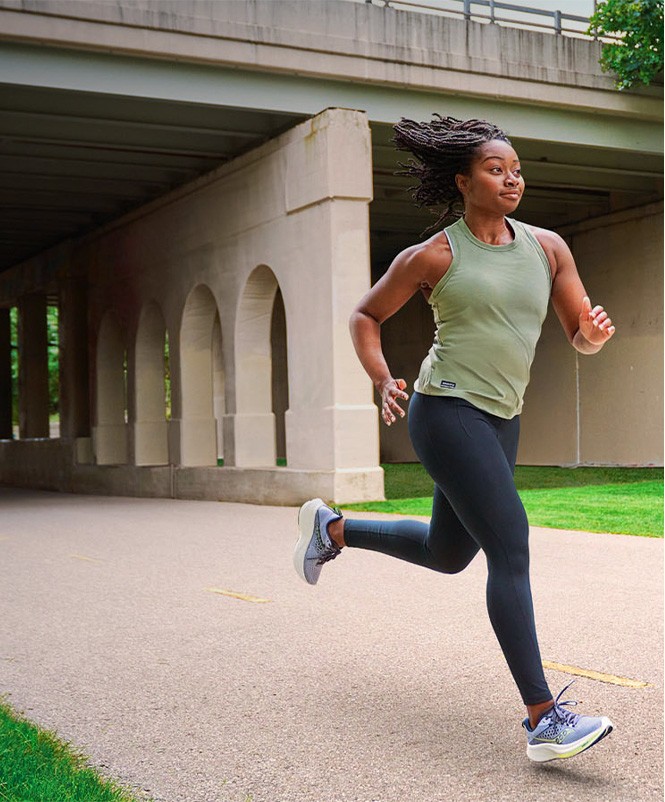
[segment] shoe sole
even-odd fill
[[[298,520],[299,538],[295,546],[293,559],[295,569],[298,574],[306,583],[312,585],[317,581],[311,582],[307,579],[304,569],[305,563],[305,556],[313,535],[315,517],[318,510],[324,503],[322,499],[317,498],[309,501],[302,505],[299,511]]]
[[[545,744],[527,745],[527,757],[534,762],[543,763],[558,759],[564,759],[572,757],[590,748],[612,732],[614,726],[608,717],[601,718],[601,726],[595,731],[573,743],[565,744]]]

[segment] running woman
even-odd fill
[[[526,708],[527,757],[538,762],[571,757],[591,747],[613,730],[609,718],[582,716],[567,708],[576,702],[554,700],[545,678],[536,633],[529,575],[528,521],[513,480],[519,433],[519,415],[536,345],[550,298],[569,342],[580,354],[596,354],[616,331],[603,307],[591,305],[568,246],[557,233],[521,223],[509,216],[518,208],[525,186],[518,157],[505,133],[489,122],[436,116],[430,123],[403,119],[395,127],[394,144],[414,157],[404,170],[419,181],[413,197],[419,206],[438,206],[442,211],[436,225],[453,216],[458,218],[452,225],[400,253],[383,276],[356,306],[349,323],[357,356],[382,397],[381,416],[387,427],[405,415],[406,381],[392,376],[381,349],[380,326],[420,290],[433,309],[436,331],[433,345],[422,363],[409,407],[408,430],[417,456],[435,483],[431,524],[409,520],[379,521],[345,519],[320,499],[309,500],[300,510],[294,561],[297,572],[308,584],[316,584],[323,566],[345,547],[374,550],[443,573],[461,572],[482,548],[488,565],[487,606],[491,623]]]

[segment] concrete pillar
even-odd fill
[[[21,297],[18,304],[19,312],[18,339],[19,357],[19,433],[21,438],[49,438],[49,415],[47,330],[46,307],[46,295],[35,293]]]
[[[0,439],[11,439],[13,435],[12,426],[12,387],[11,364],[11,340],[10,309],[0,309]]]
[[[102,321],[98,334],[95,371],[96,375],[96,423],[92,430],[93,450],[96,463],[102,465],[127,463],[128,455],[128,438],[126,416],[126,395],[124,363],[125,351],[123,336],[118,322],[112,313],[107,312]]]
[[[272,270],[267,265],[261,265],[253,270],[244,287],[239,300],[236,316],[234,357],[235,356],[235,408],[223,417],[223,432],[225,448],[225,464],[240,467],[273,467],[276,463],[275,418],[272,409],[272,364],[271,325],[274,300],[278,287],[277,280]]]
[[[164,357],[165,335],[165,323],[161,312],[156,304],[148,304],[142,311],[135,340],[133,356],[129,363],[128,388],[130,431],[130,439],[132,462],[137,465],[159,465],[168,463],[167,427],[165,401],[165,364]]]
[[[186,466],[217,465],[217,426],[213,409],[213,334],[218,307],[208,286],[198,285],[188,295],[183,312],[178,341],[178,358],[174,359],[173,347],[177,341],[171,342],[173,415],[168,428],[170,461]]]
[[[360,481],[358,469],[364,469],[362,481],[369,497],[381,498],[384,480],[379,466],[378,410],[373,403],[372,387],[355,354],[348,329],[348,319],[355,305],[370,287],[369,228],[368,204],[372,197],[371,139],[367,120],[362,113],[330,109],[312,120],[301,141],[292,145],[288,154],[286,184],[288,211],[291,219],[293,248],[289,256],[289,273],[299,278],[298,284],[285,280],[282,285],[286,313],[290,407],[285,416],[287,462],[290,468],[329,470],[341,474],[346,470],[356,484]],[[340,497],[344,491],[334,490]]]
[[[87,287],[83,279],[69,277],[64,279],[60,286],[59,305],[60,388],[60,438],[72,440],[90,437],[90,405],[88,349],[89,345],[87,297]]]

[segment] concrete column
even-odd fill
[[[128,429],[125,412],[126,406],[126,395],[124,363],[125,346],[123,333],[113,312],[107,312],[102,321],[98,334],[95,369],[96,377],[96,422],[92,429],[92,444],[95,461],[98,465],[123,464],[127,462],[128,454]]]
[[[140,317],[133,350],[128,355],[128,411],[130,435],[130,461],[137,465],[157,465],[168,464],[167,423],[165,413],[164,353],[165,325],[161,310],[153,303],[145,306]]]
[[[12,428],[12,387],[11,364],[11,340],[10,309],[0,309],[0,439],[11,439],[13,435]]]
[[[201,283],[189,293],[183,313],[178,339],[171,342],[172,414],[168,432],[170,461],[186,466],[215,466],[217,462],[217,425],[213,410],[213,335],[217,310],[216,302],[209,288]],[[174,347],[177,343],[178,357],[174,358]]]
[[[342,110],[328,110],[301,127],[304,138],[290,147],[287,164],[286,191],[293,246],[289,258],[289,273],[282,289],[286,312],[290,407],[285,416],[286,448],[289,468],[334,471],[342,483],[344,471],[352,483],[362,484],[367,497],[383,497],[383,476],[379,465],[378,411],[373,402],[371,385],[355,354],[347,327],[351,311],[370,286],[369,231],[368,204],[372,197],[371,139],[365,114]],[[337,488],[334,492],[340,497],[346,492]]]
[[[267,265],[254,268],[243,289],[236,313],[234,360],[235,409],[223,416],[223,436],[225,448],[225,464],[239,467],[274,466],[276,462],[275,433],[275,417],[272,411],[272,372],[271,323],[274,302],[278,286],[276,276]]]
[[[88,352],[89,346],[87,296],[87,288],[83,279],[67,277],[61,284],[59,299],[60,392],[60,437],[69,440],[90,437],[90,414],[89,363]]]
[[[49,438],[47,325],[46,314],[46,295],[34,293],[23,297],[19,301],[18,345],[19,349],[19,432],[21,438]]]

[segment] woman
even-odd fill
[[[403,119],[395,128],[395,145],[416,157],[405,169],[420,181],[413,198],[420,204],[441,207],[440,222],[462,204],[464,213],[454,224],[398,254],[387,272],[357,305],[349,325],[358,357],[382,397],[381,416],[388,427],[405,414],[400,402],[408,399],[405,380],[392,377],[381,349],[380,325],[421,289],[432,307],[436,326],[435,341],[420,369],[409,408],[409,432],[415,451],[435,483],[431,522],[346,520],[318,498],[304,504],[299,513],[299,537],[294,558],[297,571],[309,584],[316,584],[323,564],[338,555],[343,547],[371,549],[448,574],[462,571],[482,548],[488,564],[487,605],[491,622],[528,713],[524,721],[528,758],[540,762],[573,756],[595,744],[612,730],[610,719],[576,715],[551,695],[544,674],[537,640],[529,578],[528,521],[513,481],[523,394],[550,297],[571,346],[584,355],[598,352],[616,330],[602,306],[591,306],[566,243],[554,232],[526,225],[507,217],[517,209],[525,188],[518,157],[504,132],[484,121],[436,117],[429,124]]]

